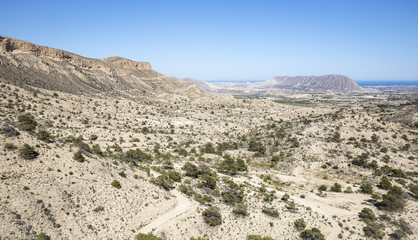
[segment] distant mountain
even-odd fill
[[[213,86],[212,86],[206,82],[197,80],[190,78],[183,78],[185,79],[181,79],[181,80],[186,82],[195,84],[200,90],[210,93],[213,92],[215,87]]]
[[[330,91],[341,92],[345,92],[362,91],[362,88],[354,81],[348,77],[342,75],[332,74],[327,75],[319,76],[297,76],[293,77],[285,76],[277,76],[270,79],[264,82],[254,84],[259,87],[270,88],[276,88],[297,90]]]
[[[99,93],[104,92],[112,94],[129,94],[135,96],[154,96],[168,94],[176,94],[193,97],[197,97],[205,94],[194,85],[177,79],[169,78],[162,74],[152,70],[151,65],[146,62],[138,62],[119,57],[112,57],[101,59],[95,59],[83,57],[72,53],[57,49],[37,45],[20,40],[0,36],[0,80],[9,83],[21,86],[33,86],[53,90],[77,94],[84,93]]]
[[[269,79],[263,82],[256,82],[252,83],[248,82],[243,83],[231,82],[211,83],[217,88],[216,93],[231,94],[276,94],[281,92],[295,92],[293,91],[302,92],[323,92],[327,91],[336,92],[354,92],[363,91],[363,89],[354,81],[346,76],[334,74],[328,74],[330,75],[316,76],[297,76],[293,77],[285,76],[277,76]]]

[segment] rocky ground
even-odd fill
[[[0,140],[1,144],[0,167],[0,239],[35,239],[42,232],[52,239],[134,239],[137,234],[150,232],[164,239],[188,239],[200,236],[207,239],[246,239],[248,235],[254,234],[275,239],[321,239],[335,239],[396,238],[415,239],[418,235],[417,145],[417,95],[400,95],[394,100],[390,94],[328,95],[312,95],[288,96],[275,102],[276,98],[255,98],[205,95],[191,98],[174,94],[147,98],[107,96],[103,94],[77,95],[34,88],[22,88],[3,83],[0,88]],[[369,214],[358,214],[363,210]],[[316,233],[316,238],[308,236]]]

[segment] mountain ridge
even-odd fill
[[[138,96],[154,96],[170,94],[176,94],[194,98],[207,94],[198,89],[195,85],[171,78],[153,70],[150,63],[146,62],[138,62],[120,57],[111,57],[100,59],[88,58],[70,52],[38,45],[21,40],[0,36],[0,77],[6,82],[24,87],[29,86],[37,87],[76,94],[87,93],[107,93]]]

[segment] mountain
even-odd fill
[[[255,83],[256,86],[267,88],[276,88],[298,90],[329,91],[342,92],[346,92],[361,91],[362,89],[357,83],[348,77],[343,75],[333,74],[317,76],[297,76],[293,77],[285,76],[277,76],[270,79],[264,82],[260,83]]]
[[[216,93],[229,94],[277,94],[285,92],[291,93],[292,92],[323,92],[327,91],[340,93],[345,92],[358,92],[363,90],[357,83],[348,77],[336,74],[328,74],[330,75],[316,76],[297,76],[293,77],[285,76],[277,76],[269,79],[263,82],[256,82],[252,83],[248,82],[231,82],[211,83],[216,88]]]
[[[177,79],[169,78],[162,74],[157,72],[152,69],[150,63],[144,62],[138,62],[119,57],[112,57],[101,59],[96,59],[83,57],[76,54],[57,49],[37,45],[20,40],[0,36],[0,78],[2,81],[24,87],[28,85],[45,89],[66,92],[75,94],[88,93],[94,93],[127,94],[135,96],[155,96],[169,94],[175,94],[192,97],[197,97],[205,94],[194,85]]]
[[[182,80],[182,81],[195,84],[197,88],[198,88],[203,91],[210,93],[213,92],[215,87],[213,86],[212,86],[206,82],[197,80],[190,78],[185,78],[180,80]]]

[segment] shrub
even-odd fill
[[[290,198],[289,194],[285,193],[281,199],[281,200],[286,201],[288,201],[289,197]]]
[[[96,212],[104,211],[104,207],[103,206],[99,206],[95,208],[94,207],[93,211]]]
[[[384,239],[382,238],[386,235],[385,234],[381,229],[381,226],[378,224],[374,222],[371,222],[367,224],[363,229],[364,232],[366,237],[370,237],[376,239]]]
[[[46,234],[42,232],[38,234],[35,240],[50,240],[50,237]]]
[[[201,185],[202,187],[206,187],[212,189],[216,189],[216,183],[217,185],[216,179],[211,176],[207,174],[203,175],[200,176],[201,181]]]
[[[85,161],[85,157],[83,155],[81,150],[78,150],[78,151],[74,153],[73,158],[75,160],[79,162],[83,162]]]
[[[279,213],[276,209],[272,207],[268,207],[264,206],[262,210],[263,213],[269,216],[274,217],[279,217],[280,214]]]
[[[120,189],[121,187],[121,185],[119,181],[115,180],[114,179],[111,183],[111,186],[116,187],[114,188]]]
[[[34,159],[40,154],[36,151],[35,151],[33,147],[25,143],[19,150],[19,155],[23,158],[29,160]]]
[[[135,240],[162,240],[162,238],[160,237],[158,237],[154,235],[151,232],[147,234],[141,233],[140,233],[135,236]]]
[[[23,131],[27,131],[31,132],[34,131],[37,125],[37,123],[34,118],[34,117],[29,114],[24,114],[19,116],[18,115],[18,119],[19,125],[18,123],[18,128]]]
[[[347,186],[346,190],[344,190],[344,193],[353,193],[353,191],[351,187],[352,186]]]
[[[45,141],[49,141],[51,137],[50,133],[48,131],[44,130],[40,130],[36,133],[36,137],[40,140]]]
[[[18,147],[12,143],[7,142],[5,143],[4,144],[4,149],[8,151],[16,150]]]
[[[239,203],[235,205],[232,212],[235,214],[244,216],[248,216],[249,215],[248,210],[248,209],[247,205],[240,203]]]
[[[333,186],[331,186],[331,191],[337,192],[341,192],[342,190],[342,188],[340,184],[336,183],[335,182]]]
[[[185,172],[185,175],[191,177],[197,178],[199,174],[199,171],[197,166],[189,162],[187,162],[183,165],[182,170],[186,171]]]
[[[207,153],[212,154],[216,153],[216,151],[212,143],[209,142],[207,143],[202,147],[200,148],[200,152],[203,153]]]
[[[190,240],[208,240],[204,238],[199,236],[197,237],[192,237],[194,236],[190,237]]]
[[[146,153],[139,149],[132,150],[132,149],[126,152],[124,156],[124,160],[127,162],[141,162],[148,161],[152,159],[152,157],[151,155]]]
[[[325,240],[325,238],[324,236],[318,228],[311,228],[313,229],[308,230],[310,229],[305,230],[300,233],[300,237],[303,239],[314,240]]]
[[[181,174],[179,172],[175,171],[168,171],[167,174],[169,177],[171,179],[176,182],[180,182],[182,177],[181,178]]]
[[[7,123],[5,123],[2,125],[1,132],[7,137],[11,137],[18,136],[19,134],[19,133],[14,127]]]
[[[360,219],[365,222],[367,223],[368,222],[373,222],[377,219],[373,211],[369,208],[363,208],[361,212],[359,214]]]
[[[363,193],[368,194],[372,194],[373,192],[373,188],[371,184],[369,183],[365,184],[362,184],[360,187],[360,192]]]
[[[188,185],[181,184],[179,188],[181,192],[187,195],[188,196],[192,196],[194,193],[194,191],[192,187]]]
[[[396,186],[393,186],[388,192],[388,193],[383,195],[382,197],[382,201],[378,203],[377,202],[377,207],[382,210],[394,211],[403,208],[404,204],[403,195],[403,191],[400,187]]]
[[[173,180],[167,175],[163,174],[153,179],[151,182],[157,185],[162,187],[166,190],[168,190],[173,187]]]
[[[214,202],[214,199],[211,197],[207,195],[204,195],[197,193],[195,195],[195,200],[201,204],[206,205],[212,205],[210,204]]]
[[[381,182],[380,180],[378,187],[382,189],[389,190],[392,186],[392,185],[388,177],[384,176],[381,178]]]
[[[209,207],[202,212],[202,216],[203,216],[205,222],[211,226],[213,226],[220,225],[222,222],[222,216],[218,208],[214,207]]]
[[[305,229],[307,225],[305,221],[303,220],[305,219],[300,218],[302,219],[297,219],[294,221],[294,225],[297,230],[300,231],[304,230]]]
[[[265,146],[260,142],[255,140],[255,139],[251,139],[253,140],[250,140],[248,148],[249,151],[257,152],[261,154],[265,154],[266,150]]]
[[[240,186],[232,181],[227,181],[226,183],[227,185],[225,191],[224,190],[221,194],[224,201],[226,203],[230,205],[233,205],[237,203],[241,203],[243,201],[244,197],[244,193]]]
[[[414,184],[410,185],[410,190],[415,198],[418,199],[418,184]]]
[[[275,240],[272,237],[268,236],[263,237],[260,235],[248,235],[246,238],[246,240]]]
[[[319,185],[321,186],[317,189],[320,191],[326,191],[327,190],[327,186],[325,185]]]
[[[99,156],[104,156],[104,154],[102,150],[101,149],[99,144],[94,144],[91,149],[93,153]]]
[[[272,155],[271,161],[275,163],[279,162],[283,160],[284,160],[284,155],[274,155],[273,157]]]
[[[400,229],[395,230],[391,235],[390,233],[390,236],[391,238],[396,239],[402,239],[407,238],[407,237],[406,233],[402,230]]]

